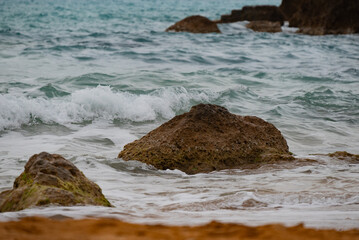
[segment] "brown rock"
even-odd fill
[[[126,145],[118,157],[127,160],[137,160],[145,163],[150,164],[159,169],[179,169],[189,174],[193,174],[201,172],[241,167],[247,164],[253,164],[266,163],[281,160],[292,160],[293,158],[289,153],[286,141],[278,130],[271,124],[257,117],[251,116],[241,116],[232,114],[226,109],[219,106],[208,104],[201,104],[194,107],[187,113],[175,117],[149,133],[140,139]]]
[[[267,203],[261,202],[254,199],[247,199],[249,200],[245,200],[242,204],[242,206],[246,208],[257,207],[267,207],[268,205]]]
[[[283,0],[280,8],[288,20],[291,27],[299,27],[299,33],[314,35],[335,34],[346,34],[359,33],[359,0],[300,0],[296,1],[288,0]]]
[[[87,179],[81,171],[73,164],[59,155],[42,152],[42,153],[33,155],[29,160],[25,166],[25,171],[16,179],[12,190],[7,191],[0,193],[0,212],[21,210],[26,208],[51,204],[55,204],[67,206],[72,205],[83,204],[112,206],[103,195],[99,186]]]
[[[280,32],[282,31],[280,22],[261,21],[252,21],[246,25],[246,27],[253,30],[257,32],[266,32],[273,33]]]
[[[240,10],[232,10],[232,11],[230,15],[222,15],[221,18],[220,23],[229,23],[241,21],[268,21],[279,22],[282,26],[284,22],[284,16],[281,11],[277,6],[266,5],[262,5],[260,6],[246,6],[244,7]]]
[[[338,151],[336,152],[327,154],[329,157],[336,158],[336,159],[348,161],[348,162],[359,163],[359,155],[349,153],[345,151]]]
[[[195,15],[197,16],[192,16],[188,17],[178,22],[166,29],[167,33],[169,31],[181,32],[202,33],[221,33],[216,23],[203,16]]]
[[[295,1],[291,0],[282,0],[281,4],[279,7],[279,8],[284,16],[286,21],[290,21],[289,20],[293,15],[296,11],[297,12],[300,6],[300,4],[304,1],[300,0]]]

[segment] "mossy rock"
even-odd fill
[[[137,160],[145,163],[150,164],[159,169],[178,169],[189,174],[234,168],[239,168],[249,164],[255,165],[280,161],[292,160],[295,158],[290,154],[286,141],[278,129],[271,124],[257,117],[251,116],[241,116],[233,114],[223,107],[209,104],[201,104],[194,107],[187,113],[175,117],[149,133],[140,139],[126,145],[118,157],[127,160]]]
[[[110,203],[104,196],[99,186],[86,178],[84,174],[73,164],[59,155],[42,152],[31,157],[25,166],[25,171],[16,179],[12,190],[5,191],[0,194],[0,212],[15,211],[37,206],[44,206],[52,204],[64,206],[79,205],[97,205],[111,207]]]

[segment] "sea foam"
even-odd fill
[[[62,97],[52,98],[51,99],[44,97],[31,98],[23,95],[5,94],[0,94],[0,130],[13,129],[19,128],[23,124],[33,124],[39,122],[50,124],[57,124],[80,123],[84,121],[90,121],[98,119],[112,120],[117,119],[122,119],[136,122],[151,121],[158,118],[169,119],[175,116],[176,112],[188,110],[192,103],[201,102],[206,102],[214,100],[218,97],[219,93],[207,90],[193,90],[189,91],[182,87],[161,88],[154,90],[147,94],[137,94],[121,91],[114,91],[110,86],[98,86],[91,89],[90,88],[74,91],[71,95]]]

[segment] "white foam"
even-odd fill
[[[7,221],[26,216],[38,215],[51,217],[57,214],[75,218],[94,217],[108,217],[121,219],[132,222],[146,223],[179,224],[201,224],[212,220],[241,223],[252,225],[259,225],[277,222],[287,225],[294,225],[302,222],[307,226],[323,228],[349,229],[357,226],[359,211],[356,176],[358,171],[358,165],[346,167],[347,171],[342,171],[344,166],[331,165],[317,165],[286,169],[263,171],[259,169],[243,171],[232,170],[225,172],[213,172],[209,174],[181,175],[174,171],[156,171],[138,162],[132,161],[126,162],[116,159],[99,160],[92,156],[83,156],[75,157],[74,162],[84,173],[87,177],[99,184],[104,194],[115,207],[111,208],[88,206],[35,208],[17,212],[11,212],[0,215],[0,221]],[[106,162],[126,164],[125,168],[121,167],[117,169],[106,164]],[[9,170],[6,174],[14,178],[19,173]],[[253,200],[253,206],[244,204],[248,200]],[[287,188],[277,187],[282,183],[289,186]],[[2,176],[0,182],[3,186],[6,178]],[[297,184],[298,180],[305,180],[305,184]],[[306,170],[311,170],[312,173],[302,173]],[[312,186],[309,190],[306,185]]]
[[[0,152],[2,157],[14,157],[22,159],[26,161],[31,155],[45,151],[52,153],[59,153],[67,157],[72,157],[86,155],[90,155],[94,157],[105,158],[111,158],[116,157],[124,145],[137,139],[135,135],[131,134],[129,130],[122,129],[106,122],[100,121],[81,128],[76,131],[69,131],[68,133],[61,135],[55,135],[47,133],[39,134],[35,136],[29,135],[24,135],[20,132],[16,132],[12,131],[3,135],[0,139]]]
[[[199,90],[188,91],[182,87],[161,88],[148,94],[135,94],[120,91],[116,92],[108,86],[98,86],[95,88],[78,90],[72,93],[70,96],[48,99],[44,97],[32,98],[23,95],[5,94],[0,94],[0,130],[18,128],[23,124],[27,124],[37,118],[46,123],[57,123],[61,124],[82,122],[86,120],[107,119],[105,120],[124,119],[137,122],[149,121],[158,118],[163,118],[168,119],[175,116],[176,111],[187,110],[190,106],[191,101],[202,102],[208,102],[218,97],[219,94],[211,91]]]

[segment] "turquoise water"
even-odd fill
[[[258,116],[274,124],[284,135],[292,152],[297,156],[338,151],[359,152],[359,35],[325,36],[310,36],[294,34],[295,29],[284,27],[282,34],[255,33],[245,28],[245,23],[220,24],[221,34],[168,33],[163,31],[175,22],[187,16],[200,14],[213,20],[245,5],[264,4],[280,5],[280,1],[197,0],[165,1],[149,0],[105,1],[58,1],[42,0],[36,1],[2,0],[0,7],[0,191],[10,188],[14,179],[22,171],[25,161],[33,154],[43,151],[59,153],[70,159],[102,187],[119,212],[134,211],[140,219],[148,219],[139,213],[148,211],[158,218],[165,208],[174,216],[181,216],[185,220],[200,208],[196,204],[193,211],[185,204],[192,198],[201,201],[201,195],[197,192],[186,193],[192,196],[181,198],[168,203],[159,192],[166,190],[166,178],[181,189],[181,182],[176,183],[177,173],[170,174],[149,170],[143,170],[148,179],[163,183],[153,201],[165,201],[155,212],[147,202],[128,208],[122,208],[121,200],[129,204],[135,199],[151,195],[141,184],[135,186],[123,184],[123,190],[118,190],[114,182],[119,176],[138,181],[145,180],[137,175],[136,163],[125,163],[116,157],[126,143],[133,141],[176,115],[187,111],[194,105],[200,103],[210,103],[222,105],[237,114]],[[329,186],[315,185],[316,177],[312,179],[313,191],[324,186],[323,195],[310,194],[304,187],[298,196],[282,189],[276,194],[251,197],[258,200],[262,197],[271,206],[286,206],[300,204],[301,194],[309,195],[306,204],[325,207],[324,216],[333,213],[328,210],[330,205],[358,204],[357,172],[348,166],[348,172],[341,173],[335,164],[327,166],[321,176],[325,179],[332,175],[343,181],[350,181],[353,185],[351,191],[355,195],[337,199],[328,193]],[[241,187],[242,191],[229,200],[223,200],[228,209],[239,199],[247,199],[246,188]],[[266,176],[268,181],[275,181],[290,175],[292,179],[304,177],[296,171],[290,173],[283,171],[278,178],[272,179],[270,174]],[[236,219],[237,212],[219,212],[224,221],[243,221]],[[202,222],[215,218],[219,213],[211,208],[211,214],[202,212]],[[214,187],[208,196],[208,202],[224,197],[215,194],[219,189]],[[199,178],[198,188],[213,180]],[[292,210],[282,216],[284,220],[286,215],[300,219]],[[98,209],[84,209],[98,217]],[[356,214],[352,219],[359,218],[358,210],[350,209],[351,214]],[[174,209],[167,205],[177,206],[181,214],[173,214]],[[128,195],[124,194],[128,188],[139,189]],[[97,176],[99,169],[110,177]],[[255,217],[249,213],[244,222]],[[323,219],[319,219],[313,226],[319,226]],[[333,226],[340,220],[332,217]],[[74,209],[75,216],[84,212]],[[341,225],[352,226],[350,220]],[[338,216],[346,220],[347,213]]]

